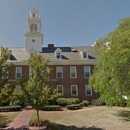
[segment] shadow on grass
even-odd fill
[[[96,126],[88,127],[81,127],[81,128],[74,126],[67,126],[59,124],[59,126],[60,130],[105,130],[105,129],[94,127]]]
[[[122,110],[118,112],[117,115],[118,116],[122,117],[123,119],[122,120],[126,121],[130,121],[130,111],[126,110]]]

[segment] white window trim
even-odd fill
[[[62,59],[61,58],[61,52],[55,52],[55,58],[58,59]],[[60,55],[60,57],[58,58],[57,57],[57,53],[59,53]]]
[[[4,67],[3,66],[2,71],[4,71],[6,70],[4,69],[8,67]],[[3,79],[8,79],[8,75],[7,78],[4,78],[3,76],[5,75],[2,75],[2,80]],[[8,74],[8,70],[6,73]]]
[[[82,59],[89,59],[88,58],[88,52],[87,51],[82,51],[81,55],[82,53]],[[83,57],[83,53],[85,52],[87,56],[86,58]]]
[[[87,87],[90,87],[88,85],[85,85],[85,95],[90,96],[94,95],[92,93],[92,87],[89,88],[91,88],[91,94],[87,94]]]
[[[62,97],[64,95],[63,86],[64,85],[57,85],[57,94],[58,92],[58,86],[61,86],[62,88]]]
[[[21,86],[20,85],[16,85],[15,88],[17,91],[21,91]],[[20,87],[20,89],[16,89],[19,87]]]
[[[63,67],[56,67],[56,78],[57,78],[63,78]],[[58,71],[58,68],[62,68],[61,69],[62,76],[60,77],[58,77],[58,73],[57,75]]]
[[[84,66],[84,78],[90,78],[91,75],[90,66]],[[89,77],[85,77],[85,67],[88,67],[89,69]]]
[[[78,89],[77,85],[71,85],[71,96],[77,96],[78,94]],[[77,94],[72,94],[72,86],[76,86],[76,90]]]
[[[16,79],[20,79],[22,77],[22,67],[16,67],[15,76]],[[21,77],[20,78],[18,77],[17,76],[17,68],[21,68]]]
[[[77,78],[77,71],[76,66],[70,66],[70,78]],[[71,68],[75,68],[75,77],[71,77]]]

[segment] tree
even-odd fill
[[[1,79],[3,76],[3,78],[0,82],[0,104],[1,106],[3,101],[4,102],[8,100],[10,96],[13,91],[14,86],[13,84],[11,89],[8,88],[10,84],[7,83],[9,78],[11,74],[7,72],[11,69],[9,68],[12,68],[13,64],[8,64],[6,63],[9,57],[9,52],[7,48],[0,47],[0,75]]]
[[[128,106],[129,104],[130,106],[130,17],[128,18],[126,18],[119,21],[118,26],[118,27],[111,32],[107,34],[107,36],[102,38],[96,41],[95,48],[97,56],[95,65],[94,70],[94,72],[89,81],[89,85],[93,87],[96,92],[100,92],[101,97],[99,98],[103,101],[106,102],[107,105],[112,105],[117,103],[123,105],[123,104],[125,100]],[[125,95],[128,99],[126,100],[124,98]]]
[[[48,69],[48,72],[47,70],[47,66],[49,62],[49,59],[47,59],[43,58],[43,56],[39,54],[34,54],[36,55],[32,55],[28,62],[30,69],[30,77],[28,81],[24,78],[23,77],[19,80],[19,84],[24,92],[26,96],[25,95],[26,100],[35,110],[36,108],[37,113],[38,125],[39,127],[39,109],[43,108],[44,105],[47,104],[47,101],[55,98],[59,96],[59,94],[57,94],[57,90],[55,89],[51,86],[47,86],[46,83],[48,81],[48,77],[51,71],[51,68]]]

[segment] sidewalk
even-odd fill
[[[26,130],[26,128],[28,125],[28,123],[30,119],[33,112],[33,109],[30,107],[25,108],[23,111],[20,112],[18,116],[16,116],[14,120],[13,119],[13,123],[12,121],[8,126],[8,128],[12,128],[16,130]]]

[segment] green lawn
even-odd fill
[[[8,122],[10,122],[21,112],[0,112],[0,118],[4,117],[5,118],[6,118]]]
[[[85,109],[76,110],[60,111],[40,111],[40,118],[45,119],[49,119],[50,121],[58,123],[60,126],[61,130],[130,130],[130,110],[129,108],[117,107],[111,107],[113,108],[107,107],[95,107],[91,108],[89,107]],[[36,112],[34,112],[32,116],[32,118],[35,118],[36,116]]]

